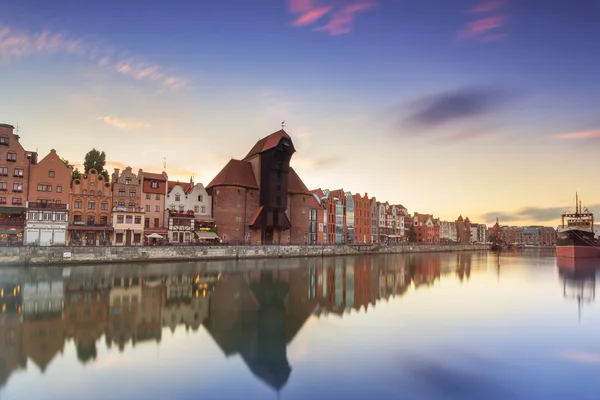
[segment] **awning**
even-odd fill
[[[0,232],[0,234],[12,235],[16,235],[16,234],[24,232],[23,231],[23,229],[1,229]]]
[[[26,208],[24,207],[0,207],[0,214],[4,214],[19,215],[25,212]]]
[[[108,226],[96,226],[76,225],[72,225],[68,227],[69,232],[70,231],[112,231],[113,229],[112,227]]]
[[[201,240],[217,240],[220,238],[219,237],[216,233],[212,232],[199,231],[195,231],[196,236]]]

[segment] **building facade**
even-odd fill
[[[185,212],[186,218],[193,214],[192,235],[185,243],[189,243],[196,240],[205,241],[213,241],[219,239],[212,215],[212,201],[211,197],[201,183],[194,184],[191,178],[189,183],[184,183],[168,181],[168,192],[166,198],[166,206],[168,218],[169,240],[173,242],[180,242],[180,234],[174,235],[175,230],[171,229],[179,226],[174,224],[181,222],[180,217],[176,217],[177,221],[171,218],[171,214],[175,212],[180,214]]]
[[[30,187],[27,204],[26,226],[24,236],[24,243],[28,245],[38,245],[42,246],[55,245],[66,245],[69,219],[70,188],[72,168],[67,166],[53,148],[49,154],[36,164],[31,165],[29,183]]]
[[[486,224],[472,223],[470,224],[471,236],[471,242],[485,243],[487,242],[488,230]]]
[[[354,206],[354,227],[355,233],[354,238],[356,243],[372,243],[371,209],[371,203],[370,199],[366,193],[362,196],[358,193],[353,196]]]
[[[422,244],[440,244],[440,225],[438,221],[432,215],[415,213],[413,217],[413,224],[416,236],[416,242]]]
[[[284,130],[280,130],[258,141],[243,160],[231,159],[206,188],[212,197],[213,215],[216,227],[222,241],[232,243],[273,244],[304,244],[308,242],[309,226],[309,202],[311,194],[295,172],[289,165],[292,156],[295,151],[290,137]]]
[[[168,176],[164,171],[161,174],[146,172],[139,170],[138,177],[142,186],[142,196],[141,203],[145,213],[144,226],[144,235],[147,236],[154,233],[163,236],[166,240],[168,232],[165,226],[166,214],[165,206],[166,202],[166,197],[168,189]]]
[[[145,213],[143,208],[134,206],[126,207],[120,205],[112,208],[112,236],[111,241],[114,246],[139,246],[144,244],[143,236],[144,230],[144,219]]]
[[[70,200],[69,205],[70,211],[69,216],[68,239],[69,244],[89,246],[110,244],[112,234],[111,219],[111,206],[113,199],[111,187],[110,183],[105,180],[103,176],[94,169],[90,169],[87,173],[82,174],[80,178],[73,180],[71,187]]]
[[[21,244],[23,240],[23,231],[25,226],[27,194],[29,189],[28,180],[31,165],[36,164],[37,160],[37,153],[25,151],[21,144],[19,135],[14,134],[14,126],[6,124],[0,124],[0,245]]]
[[[440,221],[440,239],[442,243],[457,243],[457,238],[456,223],[448,221]]]
[[[459,244],[471,244],[471,226],[469,218],[463,219],[461,214],[455,222],[456,232],[457,238],[456,242]]]

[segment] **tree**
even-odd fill
[[[78,168],[73,168],[73,165],[66,159],[62,158],[61,160],[68,168],[72,168],[72,176],[71,180],[80,179],[81,175],[80,170],[79,172]]]
[[[94,148],[85,155],[84,164],[84,172],[87,173],[92,169],[97,170],[99,174],[103,176],[108,183],[109,177],[108,171],[104,169],[106,162],[106,155],[104,151],[100,152]]]
[[[417,238],[416,237],[416,233],[413,225],[411,223],[410,229],[409,227],[408,237],[408,241],[412,243],[415,243]]]
[[[494,243],[498,241],[498,235],[495,233],[490,233],[488,236],[488,242],[490,242]]]

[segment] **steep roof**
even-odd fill
[[[232,159],[227,164],[205,188],[208,189],[219,186],[237,186],[252,189],[258,189],[257,182],[250,162]]]
[[[167,175],[163,172],[162,174],[146,172],[142,171],[141,173],[144,179],[157,180],[163,181],[167,181],[167,177],[164,175]]]
[[[184,192],[185,193],[189,193],[189,191],[193,188],[193,184],[190,182],[184,183],[177,181],[168,181],[168,190],[169,192],[177,185],[181,186]]]
[[[303,194],[310,195],[312,194],[305,185],[294,169],[290,167],[288,175],[288,193],[295,194]]]
[[[247,159],[257,154],[261,153],[277,146],[282,138],[291,139],[289,135],[282,129],[278,131],[271,134],[266,137],[259,140],[245,157],[244,159]]]

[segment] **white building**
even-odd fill
[[[38,245],[42,246],[59,245],[66,245],[66,234],[68,227],[68,216],[69,204],[39,203],[28,203],[26,204],[28,209],[25,229],[24,241],[26,245]]]
[[[471,242],[476,242],[483,243],[487,242],[487,226],[483,224],[472,223],[471,226]]]
[[[457,242],[457,233],[456,226],[454,222],[444,221],[440,221],[440,239],[453,242]]]
[[[165,207],[167,211],[167,217],[169,233],[169,238],[170,242],[191,243],[194,239],[209,240],[219,239],[215,232],[209,231],[214,225],[214,220],[212,217],[212,200],[201,183],[194,184],[192,180],[188,183],[184,183],[169,181]]]

